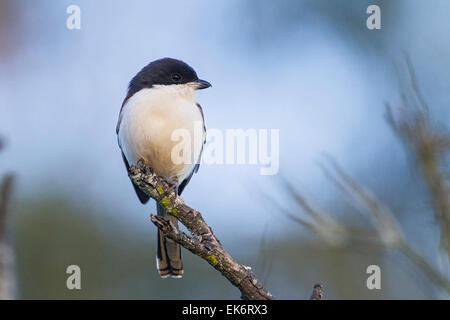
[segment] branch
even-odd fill
[[[161,177],[155,175],[142,165],[138,167],[130,167],[129,171],[129,175],[133,182],[143,191],[154,199],[166,209],[168,213],[177,218],[192,234],[192,236],[180,231],[172,226],[169,222],[158,216],[151,215],[151,220],[157,227],[163,231],[165,235],[193,253],[205,260],[231,282],[236,287],[241,291],[242,298],[248,300],[271,300],[275,298],[262,286],[251,271],[251,268],[237,263],[223,247],[214,234],[211,228],[204,220],[200,212],[192,208],[185,204],[181,197],[177,196],[176,189]]]
[[[13,179],[13,178],[12,174],[9,174],[4,177],[0,187],[0,243],[4,238],[5,229],[6,223],[6,218],[9,201],[12,189]]]
[[[6,241],[6,219],[12,190],[13,180],[13,176],[9,174],[4,177],[0,187],[0,300],[7,299],[12,299],[15,292],[15,282],[12,275],[13,255],[12,251]]]
[[[6,222],[7,212],[9,205],[13,181],[13,177],[11,174],[7,174],[2,180],[0,186],[0,300],[12,299],[15,291],[14,285],[15,283],[10,271],[13,260],[12,250],[11,250],[6,241]],[[0,138],[0,152],[4,146],[4,140]]]
[[[316,284],[314,287],[313,292],[310,298],[310,300],[321,300],[323,296],[323,291],[322,293],[323,287],[321,284]]]

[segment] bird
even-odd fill
[[[180,60],[166,57],[151,62],[140,70],[132,79],[129,84],[127,94],[122,103],[116,128],[118,142],[126,169],[143,161],[146,166],[150,167],[153,173],[164,178],[175,187],[179,196],[194,175],[199,169],[201,156],[206,139],[206,130],[204,116],[202,108],[196,100],[196,91],[211,87],[210,82],[199,79],[195,70],[186,63]],[[183,266],[180,246],[174,241],[164,236],[163,232],[158,229],[157,242],[156,267],[161,277],[181,278],[183,274]],[[173,140],[173,134],[178,128],[186,131],[191,136],[191,144],[201,146],[192,149],[191,157],[194,161],[185,161],[180,163],[172,160],[172,151],[178,142]],[[161,205],[157,203],[157,213],[177,228],[178,224],[177,219],[169,214]],[[144,204],[148,202],[149,196],[133,183],[134,189],[140,202]],[[194,134],[196,123],[202,123],[201,134]]]

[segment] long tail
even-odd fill
[[[163,235],[162,231],[158,229],[157,263],[157,269],[159,273],[162,278],[166,278],[169,276],[173,278],[181,278],[183,274],[183,266],[182,262],[181,249],[180,245],[172,240],[167,238]],[[163,207],[157,204],[157,215],[162,216],[169,221],[176,227],[178,227],[178,222],[176,218],[167,213]]]

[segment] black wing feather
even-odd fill
[[[132,184],[137,195],[141,203],[143,204],[147,203],[150,197],[140,189],[137,185],[132,182]],[[125,156],[122,151],[122,157],[127,170],[128,173],[130,167],[127,160]]]

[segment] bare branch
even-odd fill
[[[151,220],[157,227],[163,231],[166,236],[172,239],[196,255],[204,259],[217,270],[242,292],[242,299],[255,300],[270,300],[275,298],[266,290],[251,271],[251,268],[237,263],[223,247],[214,234],[211,228],[204,220],[200,212],[192,208],[185,204],[181,197],[177,195],[176,190],[163,179],[150,172],[146,167],[141,166],[129,168],[129,176],[138,187],[166,208],[167,212],[177,218],[192,234],[192,236],[186,234],[173,227],[165,220],[155,215],[151,215]]]
[[[444,257],[448,263],[450,252],[450,189],[448,183],[450,175],[445,164],[445,156],[450,150],[450,135],[447,130],[439,130],[433,126],[430,117],[430,109],[419,89],[415,73],[410,59],[406,56],[406,62],[409,80],[409,90],[401,95],[402,104],[395,108],[396,116],[390,104],[386,102],[386,119],[416,160],[416,165],[423,178],[425,185],[428,189],[435,219],[440,230],[440,258]],[[322,166],[325,175],[343,191],[356,207],[369,214],[371,221],[377,232],[378,242],[387,249],[397,249],[417,266],[432,281],[450,293],[450,285],[449,276],[442,272],[437,271],[429,260],[414,248],[405,238],[394,214],[368,190],[359,184],[336,163],[330,156],[330,162],[328,166]],[[313,219],[314,223],[307,222],[287,212],[288,217],[314,231],[318,232],[327,238],[327,232],[331,234],[335,230],[323,222],[329,220],[330,214],[314,209],[291,187],[289,188],[291,196]],[[334,225],[341,225],[339,229],[348,234],[349,239],[364,240],[368,238],[369,232],[359,232],[355,235],[355,230],[334,221]]]
[[[369,214],[372,219],[372,223],[376,228],[379,234],[379,239],[391,247],[395,247],[403,242],[404,237],[397,222],[395,217],[389,209],[382,203],[378,200],[374,194],[359,184],[347,173],[343,170],[333,158],[329,157],[329,158],[333,172],[325,166],[321,166],[327,176],[342,190],[346,193],[349,198],[354,201],[354,206]]]

